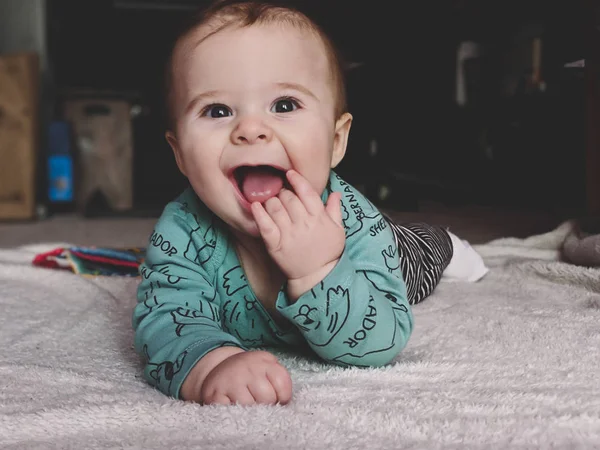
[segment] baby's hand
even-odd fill
[[[252,213],[270,255],[288,279],[288,283],[298,284],[296,291],[307,291],[323,279],[336,264],[343,251],[345,243],[345,235],[340,206],[341,194],[335,192],[330,195],[325,207],[320,196],[305,178],[291,169],[286,175],[295,192],[283,188],[278,196],[268,200],[264,206],[257,202],[252,204]]]
[[[292,396],[292,384],[290,375],[284,367],[280,364],[275,356],[265,351],[251,351],[238,353],[229,357],[212,369],[202,384],[201,394],[202,404],[220,404],[227,405],[236,403],[242,405],[288,403]]]

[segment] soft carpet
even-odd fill
[[[203,407],[170,399],[150,388],[141,378],[141,365],[132,348],[131,316],[137,280],[122,278],[87,279],[64,272],[30,267],[32,255],[45,247],[0,250],[0,444],[5,449],[92,449],[115,448],[174,449],[325,449],[546,448],[585,449],[600,447],[600,271],[561,263],[558,250],[571,225],[567,223],[550,233],[525,239],[503,239],[478,247],[492,270],[479,284],[443,283],[427,301],[413,308],[417,325],[409,344],[395,364],[383,369],[343,369],[280,353],[294,380],[294,399],[290,405],[281,407]]]

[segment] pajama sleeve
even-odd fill
[[[219,257],[215,253],[216,240],[209,224],[200,224],[189,215],[179,211],[181,205],[172,202],[165,210],[149,240],[145,262],[140,268],[141,282],[138,289],[136,306],[133,315],[133,326],[135,330],[135,350],[146,359],[144,374],[147,381],[167,395],[178,398],[181,385],[191,369],[207,352],[222,346],[234,346],[243,347],[237,339],[223,330],[220,322],[217,291],[211,280],[212,263]]]
[[[407,298],[406,289],[399,266],[398,251],[391,229],[381,214],[366,200],[349,202],[345,196],[342,202],[346,228],[346,246],[337,265],[318,285],[304,294],[295,302],[290,304],[282,292],[277,301],[278,311],[296,326],[312,349],[323,359],[339,365],[364,366],[381,366],[391,362],[406,345],[413,328],[413,317]],[[358,199],[360,194],[354,192],[352,199]]]

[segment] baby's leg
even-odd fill
[[[448,265],[443,272],[442,277],[442,281],[456,281],[475,282],[479,280],[488,273],[489,269],[485,265],[481,257],[471,246],[468,242],[459,238],[451,232],[447,232],[452,242],[453,250],[453,255]]]
[[[453,253],[453,243],[448,233],[443,228],[422,223],[415,223],[397,224],[384,215],[392,229],[398,249],[400,266],[406,286],[409,304],[419,303],[432,293],[439,282],[442,274],[452,259]]]

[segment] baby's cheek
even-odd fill
[[[315,154],[313,158],[309,161],[310,164],[302,168],[298,168],[299,172],[304,175],[314,189],[320,194],[324,189],[329,178],[331,168],[330,165],[330,158],[321,154]]]
[[[329,175],[333,145],[331,133],[328,133],[323,124],[317,122],[313,123],[305,123],[302,129],[311,131],[305,131],[294,136],[294,141],[288,139],[284,144],[293,167],[307,179],[315,189],[325,186]]]
[[[303,146],[308,154],[310,154],[311,159],[315,161],[317,160],[321,162],[328,159],[330,157],[333,147],[333,143],[332,136],[320,127],[315,127],[310,130],[310,132],[305,134],[303,138]]]

